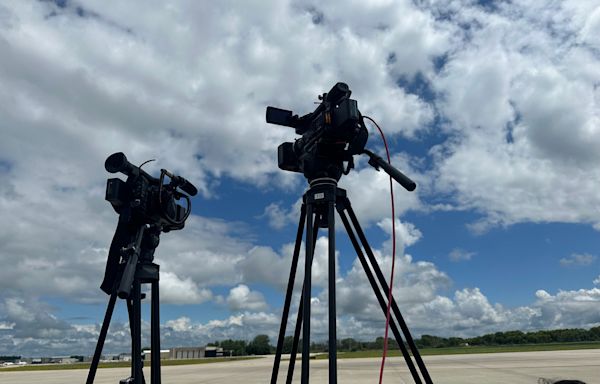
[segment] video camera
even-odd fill
[[[354,167],[353,155],[360,154],[365,154],[370,157],[369,164],[378,170],[380,167],[406,189],[413,192],[417,185],[409,178],[375,154],[365,148],[368,138],[368,133],[362,116],[358,108],[356,100],[350,99],[351,91],[346,83],[338,82],[330,91],[319,96],[321,102],[313,112],[300,117],[291,111],[268,106],[266,112],[266,121],[270,123],[295,128],[296,133],[303,136],[294,142],[284,142],[278,148],[278,165],[280,169],[295,172],[302,172],[309,182],[319,178],[331,178],[337,181]]]
[[[132,219],[141,223],[158,225],[162,227],[163,232],[182,229],[190,210],[189,197],[176,189],[179,188],[191,196],[197,195],[197,189],[183,177],[177,176],[162,168],[160,179],[155,178],[149,175],[139,167],[131,164],[123,153],[119,152],[108,157],[105,163],[105,169],[111,173],[121,172],[129,177],[126,182],[116,178],[108,179],[105,199],[110,202],[117,213],[121,214],[124,206],[131,208]],[[187,202],[187,207],[185,208],[175,202],[183,197]],[[167,186],[163,184],[164,176],[170,177],[171,181]]]
[[[278,164],[280,169],[290,171],[303,173],[307,179],[312,180],[321,177],[329,177],[338,180],[342,174],[347,174],[353,166],[353,155],[362,153],[368,138],[368,134],[357,106],[357,101],[350,98],[351,92],[347,84],[339,82],[330,91],[318,97],[322,101],[313,112],[300,117],[293,115],[292,111],[267,106],[266,119],[268,123],[276,124],[295,128],[296,133],[303,136],[294,142],[285,142],[278,147]],[[343,162],[349,162],[344,170]]]
[[[105,169],[111,173],[121,172],[127,176],[126,181],[116,178],[108,178],[105,198],[119,215],[119,221],[110,248],[103,282],[100,288],[109,295],[118,287],[119,297],[127,298],[138,261],[152,262],[155,248],[159,245],[159,233],[182,229],[191,211],[190,197],[197,194],[197,188],[184,178],[163,169],[159,178],[152,177],[138,166],[131,164],[123,153],[117,152],[108,157],[105,162]],[[177,203],[182,199],[186,200],[186,207]],[[165,175],[170,178],[170,183],[164,184]]]

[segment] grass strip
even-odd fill
[[[547,351],[569,350],[590,349],[600,349],[600,343],[596,342],[582,342],[580,343],[560,343],[538,344],[515,345],[499,346],[467,346],[439,348],[425,348],[419,349],[420,354],[424,356],[431,355],[472,354],[487,353],[522,352]],[[358,351],[348,352],[338,351],[337,358],[380,358],[382,353],[380,350],[372,350],[368,351]],[[388,356],[403,356],[399,350],[388,350]],[[317,355],[316,359],[329,359],[327,354]]]

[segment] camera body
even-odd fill
[[[168,171],[162,170],[160,179],[154,178],[144,171],[128,162],[123,153],[115,153],[107,158],[105,165],[107,171],[113,173],[121,172],[128,176],[127,181],[116,178],[108,179],[105,197],[119,215],[128,215],[127,220],[138,225],[147,224],[157,226],[164,232],[182,229],[190,209],[189,202],[187,208],[177,203],[182,197],[188,199],[186,195],[178,191],[176,187],[181,187],[193,196],[198,192],[191,184],[181,177],[172,175]],[[171,184],[163,185],[163,174],[171,175]]]
[[[337,83],[329,92],[320,96],[321,102],[315,111],[301,117],[293,115],[292,111],[271,107],[267,107],[266,121],[271,123],[295,128],[296,133],[303,136],[294,142],[284,142],[278,148],[278,164],[280,169],[288,171],[303,173],[309,181],[321,177],[329,177],[338,180],[342,174],[346,174],[353,166],[353,155],[362,153],[368,138],[368,132],[365,127],[356,100],[350,99],[351,91],[345,83]],[[348,162],[348,167],[344,169],[344,162]]]
[[[161,192],[158,184],[142,176],[130,176],[126,182],[117,178],[108,179],[107,183],[105,199],[110,202],[112,206],[118,214],[123,213],[123,206],[130,206],[130,214],[135,222],[143,224],[152,224],[160,226],[166,232],[183,228],[186,209],[177,202],[173,193],[164,188]],[[173,224],[174,222],[182,224]]]

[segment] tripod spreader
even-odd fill
[[[382,158],[376,154],[367,149],[363,149],[363,153],[369,155],[369,164],[379,171],[380,167],[389,175],[407,190],[410,191],[414,191],[416,187],[416,183],[396,168],[392,166],[388,163]]]

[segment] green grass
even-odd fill
[[[90,363],[74,363],[70,364],[65,364],[29,365],[14,367],[0,368],[0,374],[5,371],[30,371],[53,370],[87,369],[90,367]],[[203,364],[253,359],[258,358],[253,356],[254,357],[237,357],[194,359],[168,360],[161,360],[161,366],[189,365],[194,364]],[[130,367],[131,362],[108,362],[99,364],[99,368],[113,368]],[[150,361],[145,361],[144,366],[150,367]]]
[[[590,349],[600,349],[600,343],[596,342],[585,343],[584,341],[579,343],[563,343],[541,344],[514,345],[506,346],[472,346],[460,347],[438,348],[423,348],[418,350],[423,355],[439,355],[462,354],[489,353],[516,352],[547,351],[567,350]],[[383,351],[377,350],[371,351],[358,351],[350,352],[338,351],[338,358],[358,358],[381,357]],[[387,356],[401,356],[400,350],[389,350]],[[328,359],[327,353],[316,357],[318,359]]]

